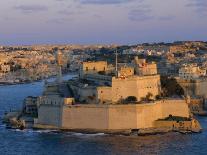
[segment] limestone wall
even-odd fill
[[[139,102],[142,99],[140,98],[144,98],[150,93],[152,94],[152,98],[156,98],[154,97],[159,94],[160,86],[160,76],[158,75],[156,76],[148,76],[138,77],[136,76],[128,78],[113,78],[112,81],[112,101],[115,102],[119,101],[120,99],[124,99],[128,97],[129,96],[135,96]]]
[[[139,96],[137,97],[139,101],[140,100],[142,99],[140,98],[144,98],[149,94],[153,95],[150,97],[154,99],[157,96],[155,95],[159,95],[160,91],[159,93],[160,89],[160,76],[158,75],[156,76],[148,76],[141,78],[140,77],[138,81],[137,79],[138,91]]]
[[[168,115],[178,116],[185,117],[189,117],[190,112],[188,107],[187,103],[183,104],[184,101],[182,100],[164,100],[166,101],[161,101],[161,102],[162,116],[164,118],[170,116]]]
[[[169,100],[164,102],[162,101],[158,101],[154,103],[142,104],[134,105],[136,104],[122,105],[97,105],[93,104],[83,105],[64,105],[61,111],[59,107],[47,106],[40,106],[38,120],[38,124],[59,126],[63,129],[74,129],[107,130],[127,130],[134,129],[147,128],[154,127],[154,121],[163,118],[167,117],[170,115],[176,116],[189,117],[188,105],[186,104],[184,100]]]
[[[120,78],[116,79],[118,78],[113,78],[112,81],[112,102],[116,102],[122,99],[124,99],[128,97],[129,96],[134,96],[138,98],[139,97],[138,90],[137,82],[136,78],[132,78],[122,79]]]
[[[97,103],[110,102],[111,100],[112,95],[111,94],[111,87],[106,87],[102,86],[104,87],[97,87],[96,94]]]
[[[72,85],[70,86],[74,93],[75,94],[75,98],[80,101],[82,102],[83,101],[87,102],[89,99],[89,97],[95,97],[96,93],[96,89],[93,87],[89,86],[83,87],[79,87]]]
[[[125,129],[137,129],[137,122],[138,124],[137,117],[137,110],[136,105],[118,105],[116,106],[110,106],[110,108],[108,108],[108,125],[109,123],[108,129],[112,130]]]
[[[59,127],[61,126],[62,112],[61,113],[62,108],[60,106],[50,105],[43,104],[42,106],[41,104],[38,110],[38,124],[49,125]]]
[[[184,90],[185,94],[187,94],[191,96],[201,96],[205,98],[207,98],[207,90],[206,92],[207,84],[207,79],[195,80],[185,80],[178,78],[176,79],[177,81]]]
[[[161,102],[156,102],[158,103],[153,103],[152,105],[148,104],[146,104],[142,106],[139,106],[138,104],[137,111],[137,118],[138,122],[136,123],[138,123],[137,127],[138,129],[143,128],[149,128],[154,126],[154,121],[160,118],[163,118],[162,113],[162,106]],[[173,112],[173,109],[172,110]]]
[[[196,84],[196,90],[195,91],[196,95],[205,97],[206,99],[207,97],[207,90],[206,92],[207,88],[207,80],[200,80],[202,81],[197,81]]]
[[[107,62],[105,61],[99,61],[97,62],[83,62],[82,67],[83,70],[86,71],[92,70],[99,71],[105,71],[107,68]]]
[[[141,75],[156,75],[157,73],[157,64],[153,63],[151,64],[147,63],[149,64],[143,64],[143,66],[139,66],[138,70],[138,74]]]
[[[119,70],[119,75],[122,76],[126,77],[134,75],[134,68],[132,67],[121,67],[120,72]]]
[[[92,74],[96,73],[100,71],[105,71],[107,70],[107,66],[108,66],[106,61],[99,61],[97,62],[83,62],[82,67],[81,65],[80,73],[81,77],[85,74]]]
[[[153,122],[159,118],[162,118],[162,114],[160,110],[160,104],[151,103],[151,104],[131,105],[125,105],[117,106],[113,106],[109,108],[109,129],[115,130],[122,129],[136,129],[153,127]]]
[[[115,130],[138,129],[143,128],[149,128],[154,126],[154,121],[163,118],[167,117],[170,115],[176,116],[189,117],[188,107],[184,100],[177,101],[175,100],[170,100],[165,102],[159,101],[155,103],[144,104],[136,105],[88,105],[82,106],[84,105],[78,106],[65,106],[63,110],[62,125],[63,128],[86,129],[94,129]]]
[[[97,129],[103,130],[108,129],[108,110],[107,106],[100,106],[92,105],[94,106],[83,105],[79,106],[75,105],[77,106],[65,106],[63,107],[62,120],[62,128],[65,129]]]

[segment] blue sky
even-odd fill
[[[160,42],[162,41],[169,42],[177,40],[207,40],[207,0],[0,0],[0,44],[6,45],[39,44],[50,43],[57,44],[61,43],[78,44],[110,44],[114,43],[119,44],[132,44],[146,42]]]

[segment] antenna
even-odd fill
[[[117,48],[116,50],[116,54],[115,52],[116,56],[116,77],[118,77],[118,57]]]

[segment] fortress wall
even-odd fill
[[[97,87],[96,94],[97,104],[99,100],[101,103],[104,102],[111,101],[112,96],[111,93],[111,87]]]
[[[160,77],[159,75],[157,76],[150,76],[144,77],[138,80],[137,79],[138,92],[139,98],[138,98],[139,100],[144,97],[145,98],[150,92],[153,95],[152,98],[155,98],[156,95],[159,95],[160,83]]]
[[[78,129],[92,129],[113,130],[137,129],[144,128],[149,128],[154,126],[154,121],[163,118],[167,117],[171,114],[175,116],[189,117],[189,112],[188,107],[184,100],[170,100],[163,103],[163,101],[158,101],[154,103],[135,105],[92,105],[84,106],[84,105],[64,107],[63,111],[63,115],[62,122],[63,128]]]
[[[109,110],[109,128],[112,129],[116,130],[121,129],[133,129],[146,128],[153,127],[153,122],[159,118],[163,117],[162,116],[161,110],[160,108],[160,104],[150,103],[152,104],[129,105],[125,105],[110,107]]]
[[[207,98],[207,90],[206,92],[207,84],[207,80],[205,79],[190,81],[192,80],[185,80],[178,78],[176,79],[179,84],[184,90],[185,94],[187,94],[191,96],[195,96],[193,95],[200,96],[204,96],[202,97]]]
[[[96,95],[96,89],[95,89],[92,87],[81,88],[71,85],[71,89],[72,89],[75,95],[75,98],[81,101],[89,99],[88,98],[88,96],[92,96]]]
[[[162,109],[162,116],[163,118],[168,117],[171,113],[171,115],[176,116],[189,117],[190,111],[189,113],[189,109],[187,103],[183,100],[164,100],[166,101],[162,101],[160,102]]]
[[[115,102],[119,101],[120,99],[124,99],[128,97],[129,96],[133,96],[137,97],[138,100],[138,90],[136,78],[119,79],[113,78],[112,81],[112,101]]]
[[[100,107],[96,105],[90,106],[86,106],[82,105],[80,106],[65,106],[63,107],[62,124],[62,128],[71,129],[100,129],[105,130],[103,129],[108,129],[108,110],[106,106],[104,107]]]
[[[59,127],[61,123],[61,107],[59,106],[52,105],[54,106],[48,105],[40,105],[39,109],[38,110],[38,124],[42,124],[54,126]]]
[[[171,114],[175,116],[189,117],[189,110],[187,105],[184,100],[168,100],[164,102],[162,101],[158,101],[154,103],[143,104],[115,105],[98,105],[94,104],[84,105],[68,105],[62,107],[62,114],[60,110],[58,107],[49,106],[49,107],[45,106],[41,106],[39,110],[39,114],[38,121],[39,124],[47,125],[51,125],[58,126],[64,129],[98,130],[118,130],[137,129],[154,127],[154,121],[163,118],[167,117]],[[60,120],[60,115],[61,113],[62,117]]]
[[[120,79],[113,78],[112,81],[112,100],[113,102],[117,102],[120,98],[124,99],[128,97],[129,96],[134,96],[136,97],[138,101],[142,98],[144,98],[149,94],[147,93],[151,93],[153,96],[154,97],[159,94],[160,81],[160,77],[158,74],[157,76],[153,76],[135,77],[131,77],[124,79],[118,78]]]
[[[147,104],[143,105],[137,105],[136,109],[137,111],[137,128],[148,128],[153,127],[154,123],[154,121],[160,118],[162,118],[162,108],[160,103],[159,105],[159,101],[158,103]]]
[[[207,84],[207,80],[202,80],[204,81],[200,80],[202,81],[197,81],[196,84],[196,93],[195,91],[196,95],[205,97],[206,99],[207,97],[207,90],[206,92]]]
[[[126,129],[137,129],[137,118],[136,105],[117,105],[115,106],[110,106],[110,108],[108,108],[109,112],[109,129],[113,130]]]

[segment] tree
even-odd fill
[[[138,99],[134,96],[129,96],[124,100],[127,102],[136,102],[137,100]]]
[[[151,99],[153,96],[153,94],[149,92],[148,93],[146,96],[147,101],[151,100]]]
[[[175,78],[169,78],[166,76],[161,76],[161,82],[162,92],[162,96],[167,97],[175,95],[181,96],[184,95],[184,91],[183,89],[176,80]]]
[[[161,96],[159,95],[157,95],[155,96],[156,100],[162,99],[161,98]]]

